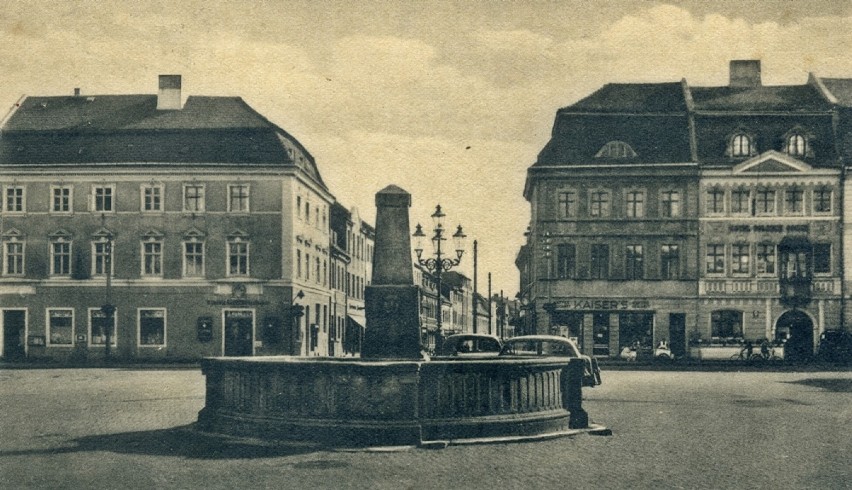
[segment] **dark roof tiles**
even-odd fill
[[[696,111],[757,112],[827,112],[831,110],[831,105],[812,85],[795,85],[791,86],[723,87],[694,87],[690,89]]]
[[[682,83],[656,83],[638,84],[610,83],[605,85],[590,95],[571,105],[560,110],[560,112],[642,113],[663,113],[682,112],[686,110],[686,104]]]

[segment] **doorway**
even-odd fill
[[[2,357],[7,360],[11,361],[24,359],[26,355],[25,347],[26,335],[26,310],[3,310],[2,323],[2,332],[3,344]]]
[[[813,333],[813,323],[809,316],[803,312],[798,310],[793,310],[783,313],[776,323],[776,332],[789,332],[789,335],[784,346],[784,359],[788,361],[799,362],[808,360],[812,357],[813,353],[814,338]]]
[[[252,310],[224,310],[224,346],[223,350],[225,356],[252,356],[254,344],[254,314]]]
[[[683,357],[686,353],[686,315],[683,313],[669,313],[669,347],[672,354],[676,357]]]

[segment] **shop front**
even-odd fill
[[[625,349],[634,351],[641,355],[651,355],[654,347],[662,342],[671,346],[674,355],[683,355],[686,348],[686,320],[689,314],[688,305],[683,300],[636,298],[609,298],[603,299],[570,298],[556,301],[550,314],[550,334],[574,339],[583,353],[600,357],[619,357]]]

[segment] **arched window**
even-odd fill
[[[786,144],[786,153],[793,156],[803,157],[807,155],[807,140],[805,136],[799,133],[795,133],[787,137]]]
[[[746,157],[751,155],[751,138],[747,135],[741,133],[733,136],[731,143],[731,156],[736,157]]]
[[[620,159],[633,158],[637,156],[636,152],[632,149],[630,145],[622,141],[610,141],[603,146],[595,156],[595,158],[601,158]]]

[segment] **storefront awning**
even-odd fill
[[[365,327],[360,319],[357,319],[349,315],[347,315],[347,322],[350,327],[357,327],[364,331]]]

